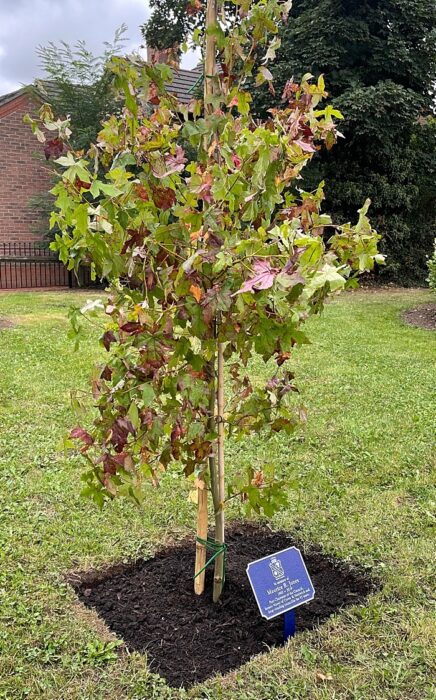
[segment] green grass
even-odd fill
[[[382,290],[351,293],[330,304],[322,318],[310,320],[309,333],[314,343],[295,353],[295,368],[308,413],[307,428],[292,439],[281,436],[229,446],[228,453],[232,469],[249,462],[274,461],[279,471],[299,481],[299,488],[291,492],[291,506],[275,518],[273,525],[298,533],[299,540],[320,544],[324,550],[372,569],[382,582],[382,589],[371,597],[367,606],[345,610],[314,631],[298,635],[288,645],[256,658],[234,673],[210,681],[187,692],[173,690],[148,670],[146,656],[121,649],[95,614],[81,607],[65,580],[66,573],[152,554],[163,542],[193,532],[194,512],[185,487],[176,493],[172,475],[165,476],[160,489],[149,489],[143,511],[119,500],[101,511],[79,497],[80,461],[58,452],[59,439],[75,422],[69,407],[69,390],[77,386],[85,387],[93,361],[101,355],[92,326],[80,351],[74,355],[66,338],[68,304],[87,295],[76,293],[39,293],[1,294],[0,315],[15,320],[16,327],[0,331],[0,700],[122,700],[195,698],[249,700],[417,700],[434,698],[431,685],[435,626],[431,611],[432,577],[434,570],[434,493],[431,482],[435,408],[434,377],[436,354],[435,333],[405,326],[400,317],[402,311],[430,300],[424,290]],[[266,372],[260,360],[254,369],[260,376]],[[234,503],[229,517],[238,518],[238,506]]]

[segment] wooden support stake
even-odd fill
[[[198,499],[197,520],[197,536],[204,540],[207,540],[208,528],[207,490],[205,482],[201,480],[204,488],[197,488]],[[204,591],[205,583],[205,570],[199,573],[206,563],[207,550],[205,546],[197,541],[196,546],[195,571],[196,576],[194,579],[194,590],[197,595],[201,595]]]
[[[214,35],[210,34],[206,32],[205,56],[204,67],[204,97],[205,111],[208,115],[213,112],[213,106],[207,99],[213,95],[215,87],[216,65],[216,40]],[[208,0],[206,14],[206,30],[215,25],[217,21],[217,11],[216,0]]]

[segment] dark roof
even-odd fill
[[[24,87],[9,93],[0,96],[0,106],[6,104],[14,99],[19,96],[23,94],[27,91],[27,87]]]
[[[176,96],[180,102],[189,103],[194,97],[195,88],[200,82],[202,74],[202,68],[197,66],[194,70],[177,69],[173,69],[173,82],[167,85],[168,91]]]
[[[200,84],[202,75],[202,66],[200,65],[191,70],[181,69],[173,69],[173,82],[166,85],[168,91],[176,96],[180,102],[187,104],[193,99],[196,86]],[[0,106],[4,105],[17,97],[30,91],[38,95],[43,99],[50,98],[50,94],[55,88],[51,81],[43,80],[37,80],[34,85],[25,86],[13,92],[0,96]]]

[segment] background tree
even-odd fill
[[[92,427],[77,426],[69,436],[78,442],[89,469],[84,475],[85,493],[101,504],[121,493],[139,504],[144,501],[143,480],[158,483],[161,471],[172,468],[192,481],[198,500],[195,592],[202,593],[207,546],[215,550],[214,600],[218,600],[224,583],[224,510],[227,499],[239,496],[249,509],[269,516],[286,501],[282,483],[268,466],[255,471],[250,464],[245,474],[224,472],[224,445],[227,438],[241,440],[253,433],[293,432],[304,415],[289,364],[294,348],[309,341],[301,328],[308,316],[321,312],[326,297],[356,284],[357,276],[378,262],[377,237],[367,218],[368,201],[360,210],[357,225],[337,226],[322,212],[323,182],[312,192],[300,191],[300,174],[319,147],[335,143],[337,110],[320,105],[326,95],[323,78],[286,83],[283,108],[271,111],[265,123],[252,118],[246,82],[253,72],[255,51],[263,51],[264,61],[256,71],[256,84],[272,80],[267,64],[274,52],[269,40],[290,5],[276,0],[238,0],[240,15],[228,33],[217,19],[217,2],[208,0],[205,39],[204,98],[184,106],[164,88],[172,76],[170,67],[114,58],[110,65],[124,100],[124,108],[105,122],[96,144],[86,153],[70,150],[56,161],[64,169],[54,191],[58,198],[51,222],[61,230],[52,246],[71,270],[87,260],[96,274],[110,280],[109,303],[91,302],[72,314],[73,329],[80,335],[80,317],[100,307],[109,318],[100,340],[109,354],[107,363],[94,372],[91,398],[96,412]],[[63,143],[69,140],[69,122],[54,119],[48,105],[41,110],[42,123]],[[272,376],[263,387],[250,376],[247,365],[255,354],[270,362]],[[216,537],[207,539],[207,494],[211,495]],[[197,150],[190,162],[181,144],[186,139]],[[29,120],[38,138],[45,138],[40,123]],[[326,244],[323,235],[327,228],[332,232]],[[228,368],[228,382],[224,384],[224,363]],[[226,71],[217,72],[217,57]]]
[[[104,42],[104,51],[97,56],[88,49],[84,40],[79,40],[73,46],[63,41],[57,45],[51,41],[47,46],[38,46],[37,53],[45,79],[36,81],[36,87],[39,93],[51,107],[56,117],[69,118],[72,130],[71,143],[76,150],[87,149],[96,139],[103,121],[118,108],[113,88],[113,73],[106,67],[113,56],[122,54],[125,46],[127,26],[123,24],[116,32],[112,42]]]
[[[113,86],[113,73],[107,69],[108,62],[113,56],[122,54],[126,40],[125,35],[127,27],[123,24],[115,33],[113,41],[104,43],[105,49],[100,55],[93,54],[87,47],[85,41],[79,40],[74,46],[62,41],[57,45],[51,41],[47,46],[38,46],[37,52],[44,75],[43,79],[35,81],[34,90],[38,99],[42,99],[50,105],[55,115],[64,119],[68,116],[72,127],[71,144],[73,148],[86,150],[95,140],[104,120],[118,108]],[[31,197],[29,207],[38,214],[38,221],[33,231],[40,237],[51,240],[56,230],[50,232],[49,221],[54,201],[53,196],[48,192]],[[46,149],[46,157],[50,157],[50,150]]]
[[[277,48],[276,57],[269,65],[276,88],[276,104],[279,100],[284,84],[293,76],[297,81],[307,72],[325,75],[326,87],[334,105],[345,115],[341,130],[345,136],[332,151],[319,153],[304,174],[308,189],[325,176],[328,208],[339,217],[349,218],[366,195],[372,199],[372,218],[382,237],[382,248],[387,254],[387,264],[382,273],[403,283],[422,282],[426,275],[426,259],[431,250],[436,224],[436,130],[431,116],[434,112],[436,52],[436,4],[432,0],[366,0],[295,0],[287,23],[280,27],[281,47]],[[253,110],[263,118],[271,104],[271,94],[261,87],[253,92]],[[152,14],[146,29],[146,36],[155,37],[156,14]],[[165,42],[165,31],[175,33],[170,19],[166,28],[159,26],[161,47]],[[166,0],[168,6],[180,5],[179,13],[173,16],[173,22],[179,21],[182,3]],[[189,26],[188,20],[179,23],[179,36]]]
[[[141,28],[147,46],[163,50],[172,49],[180,54],[182,46],[188,41],[189,37],[197,35],[199,39],[204,31],[206,19],[206,2],[202,0],[150,0],[151,17]],[[231,0],[226,0],[220,5],[221,18],[234,23],[237,15],[237,5]]]
[[[327,182],[326,194],[329,207],[338,215],[348,217],[364,193],[371,197],[373,221],[382,235],[382,248],[387,254],[386,274],[402,282],[424,281],[427,258],[435,234],[436,192],[434,185],[436,170],[436,146],[435,131],[426,121],[434,110],[436,54],[436,4],[431,0],[372,0],[364,2],[329,0],[295,0],[288,24],[281,31],[282,44],[272,70],[279,85],[290,75],[300,76],[307,71],[325,74],[326,85],[333,102],[344,115],[343,131],[345,138],[329,153],[323,153],[314,164],[312,176],[315,181],[321,171]],[[261,112],[268,105],[268,97],[264,96],[256,105]],[[314,23],[319,28],[315,36],[313,30]]]

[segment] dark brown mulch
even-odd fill
[[[430,303],[408,311],[403,314],[403,320],[410,325],[430,330],[436,330],[436,303]]]
[[[282,618],[265,621],[260,615],[246,573],[247,564],[251,561],[296,544],[285,532],[275,532],[250,524],[234,526],[228,534],[229,553],[225,590],[218,604],[213,604],[210,595],[212,571],[208,571],[206,594],[200,597],[195,595],[193,589],[194,543],[186,540],[175,546],[164,549],[148,560],[140,560],[130,565],[119,565],[103,572],[94,571],[73,576],[70,580],[80,600],[88,607],[95,608],[113,632],[123,639],[128,649],[146,652],[152,670],[162,675],[171,687],[190,686],[218,673],[225,673],[240,666],[252,656],[282,643]],[[367,596],[377,586],[367,574],[353,569],[343,562],[331,560],[318,551],[310,551],[304,557],[316,591],[315,600],[297,609],[297,631],[311,629],[344,606],[364,603]]]

